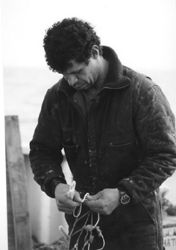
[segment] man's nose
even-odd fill
[[[73,87],[74,87],[75,84],[78,80],[76,76],[72,74],[73,75],[66,76],[66,80],[67,80],[69,85]]]

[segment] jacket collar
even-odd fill
[[[129,85],[130,85],[131,80],[127,77],[123,75],[123,66],[118,58],[118,57],[115,51],[111,48],[106,46],[102,46],[103,57],[107,60],[109,61],[109,70],[105,83],[102,88],[117,89],[119,89],[127,87]],[[73,96],[76,91],[78,91],[71,87],[70,87],[67,81],[63,78],[59,81],[58,85],[58,89],[65,92],[69,97]]]

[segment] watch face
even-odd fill
[[[123,194],[121,197],[121,204],[125,204],[124,205],[129,203],[130,202],[130,198],[127,194]]]

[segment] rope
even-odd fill
[[[71,250],[78,250],[79,241],[82,234],[84,230],[86,230],[86,234],[84,238],[84,244],[82,250],[85,250],[86,245],[87,247],[87,249],[90,250],[90,244],[93,242],[94,238],[93,234],[92,233],[93,230],[96,230],[99,237],[101,237],[102,241],[102,247],[96,250],[102,250],[105,246],[105,241],[102,233],[98,225],[99,221],[100,221],[100,217],[99,213],[95,213],[89,210],[89,211],[82,215],[81,216],[82,208],[82,204],[78,207],[73,210],[73,216],[75,217],[75,221],[69,235],[67,235],[62,225],[59,228],[62,232],[64,234],[65,240],[60,247],[61,250],[69,250],[70,243],[71,237],[79,233],[75,244]],[[71,199],[73,199],[75,188],[76,183],[73,180],[73,182],[70,186],[70,188],[67,195]],[[85,216],[86,218],[83,227],[78,230],[74,232],[77,222],[84,218]],[[97,219],[95,224],[93,224],[94,218],[94,214],[97,214]],[[87,197],[88,193],[86,193],[83,198],[82,201],[82,203],[85,201]],[[90,224],[87,224],[88,220],[90,215],[91,215]],[[79,210],[76,212],[77,208]]]

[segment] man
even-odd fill
[[[122,65],[113,49],[100,45],[100,40],[91,25],[75,18],[69,18],[57,23],[47,30],[44,40],[44,45],[46,60],[51,70],[62,74],[63,78],[47,91],[33,138],[30,144],[31,149],[30,154],[31,165],[35,179],[48,196],[55,198],[59,210],[64,212],[69,226],[69,240],[70,249],[140,250],[163,249],[162,234],[162,222],[158,187],[169,177],[173,174],[176,164],[176,146],[174,116],[170,108],[169,104],[161,90],[150,78],[136,72]],[[74,179],[76,187],[71,190],[65,179],[61,166],[63,158],[62,149],[63,149]]]

